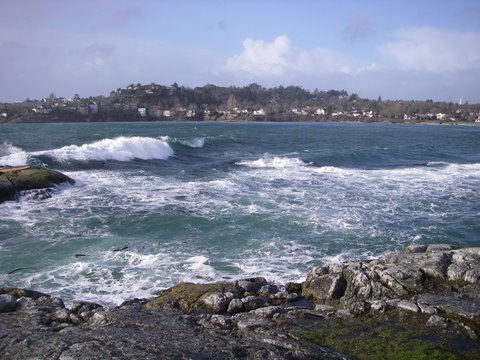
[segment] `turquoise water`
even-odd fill
[[[412,243],[446,243],[462,246],[480,246],[480,127],[365,124],[267,123],[157,123],[29,124],[0,126],[0,165],[18,165],[26,163],[60,170],[76,180],[76,184],[61,186],[53,197],[43,200],[28,192],[19,201],[0,204],[0,285],[29,287],[59,295],[68,300],[78,298],[116,305],[129,298],[147,296],[157,289],[168,287],[180,281],[204,282],[262,275],[274,282],[301,281],[311,267],[339,260],[374,257],[387,251],[399,250]]]

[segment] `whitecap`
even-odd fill
[[[36,152],[35,155],[45,155],[53,157],[60,161],[68,161],[73,160],[84,161],[95,160],[104,161],[108,160],[125,161],[129,161],[135,159],[147,160],[154,159],[160,159],[164,160],[173,155],[173,150],[165,139],[159,139],[155,138],[134,136],[135,137],[125,137],[121,136],[113,139],[104,139],[93,143],[80,145],[71,145],[56,149]]]
[[[253,168],[279,169],[284,169],[302,167],[307,165],[300,159],[298,158],[281,157],[277,157],[263,156],[262,158],[255,160],[246,160],[235,163],[238,165]]]
[[[28,160],[28,155],[25,151],[20,148],[13,145],[7,142],[0,145],[0,166],[14,166],[25,165]]]

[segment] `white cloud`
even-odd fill
[[[227,59],[226,69],[233,72],[243,72],[257,76],[283,76],[287,70],[293,66],[290,59],[294,50],[287,36],[283,35],[277,37],[272,43],[268,43],[262,40],[247,39],[243,41],[244,50],[241,54]]]
[[[282,35],[275,38],[273,42],[268,42],[261,40],[248,39],[243,42],[243,50],[241,54],[228,58],[224,67],[225,71],[229,72],[241,77],[248,75],[256,77],[271,78],[291,77],[300,75],[329,74],[339,73],[348,74],[358,71],[360,65],[355,61],[341,54],[326,48],[316,48],[308,50],[302,50],[295,47],[286,35]]]
[[[460,71],[470,69],[480,69],[480,33],[456,31],[448,31],[430,28],[420,27],[398,31],[396,34],[397,40],[386,44],[381,47],[380,51],[393,66],[401,70],[413,70],[439,72],[450,71]]]

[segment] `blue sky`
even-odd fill
[[[177,84],[193,87],[211,83],[222,86],[235,85],[240,86],[255,82],[264,86],[297,85],[313,90],[344,89],[362,97],[390,99],[456,101],[460,98],[473,102],[480,102],[480,1],[452,0],[381,1],[245,0],[173,0],[86,0],[80,1],[58,0],[2,0],[2,19],[0,26],[0,101],[12,101],[44,97],[53,92],[59,96],[69,97],[76,93],[82,96],[108,95],[111,90],[133,83]]]

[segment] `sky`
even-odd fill
[[[189,87],[203,86],[209,83],[221,86],[244,86],[254,82],[266,87],[297,85],[309,90],[345,90],[364,98],[402,100],[467,101],[480,104],[480,0],[364,0],[155,0],[0,0],[0,103],[47,97],[51,93],[66,97],[107,95],[112,91],[132,83],[169,85],[175,83]]]

